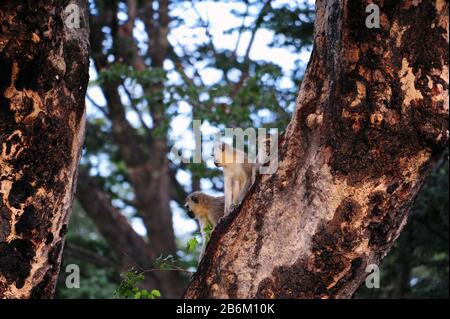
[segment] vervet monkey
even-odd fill
[[[241,203],[249,189],[256,179],[256,172],[257,168],[256,164],[251,162],[248,157],[244,152],[234,148],[230,145],[222,142],[216,145],[214,149],[214,164],[218,167],[222,167],[224,175],[224,193],[225,197],[224,216],[228,215],[233,207]]]
[[[184,205],[187,211],[188,217],[197,219],[200,225],[202,238],[202,249],[201,249],[199,261],[201,260],[204,254],[206,247],[207,242],[206,237],[205,229],[211,224],[214,229],[217,224],[219,220],[224,214],[224,196],[216,197],[210,196],[202,192],[194,192],[187,196],[186,201]]]

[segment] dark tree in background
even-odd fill
[[[79,24],[70,18],[71,10],[65,11],[70,1],[7,1],[0,2],[0,298],[52,298],[59,273],[64,237],[67,232],[68,220],[76,183],[76,173],[83,143],[85,118],[85,94],[88,81],[89,55],[87,10],[82,2],[78,3]]]
[[[230,29],[229,33],[238,35],[236,45],[229,49],[221,43],[218,35],[213,33],[205,10],[198,9],[202,1],[98,1],[90,1],[92,61],[98,75],[92,85],[100,87],[105,103],[95,95],[88,96],[88,101],[95,110],[88,116],[86,150],[80,173],[77,198],[78,202],[69,231],[64,263],[78,263],[83,270],[81,289],[65,289],[63,275],[58,297],[109,297],[120,279],[118,274],[133,267],[139,271],[156,267],[153,262],[160,256],[174,255],[178,260],[178,265],[184,268],[197,266],[195,259],[184,253],[185,242],[175,237],[172,222],[173,207],[182,205],[187,192],[200,189],[203,183],[208,182],[214,190],[222,190],[219,171],[209,169],[204,165],[177,164],[169,161],[169,150],[172,145],[170,124],[181,112],[181,103],[189,104],[189,119],[200,119],[218,127],[276,127],[283,131],[291,118],[305,66],[299,60],[294,74],[284,75],[280,66],[267,60],[253,60],[250,53],[260,31],[270,31],[275,35],[271,47],[287,49],[296,54],[311,48],[315,7],[300,0],[283,5],[275,1],[222,1],[236,7],[233,14],[244,22]],[[436,292],[431,296],[448,296],[448,287],[442,279],[448,278],[448,244],[429,240],[429,227],[442,236],[448,236],[448,213],[440,206],[448,200],[448,187],[439,176],[448,176],[447,157],[441,167],[428,181],[424,194],[433,186],[430,196],[420,196],[404,235],[382,266],[382,289],[361,292],[360,296],[398,297],[427,296],[428,289]],[[163,297],[180,297],[190,278],[180,271],[152,271],[145,273],[147,289],[160,289]],[[191,43],[186,45],[176,37],[176,30],[182,27],[190,28],[193,34]],[[130,219],[141,219],[147,232],[146,236],[139,236],[130,225]],[[221,75],[212,83],[205,79],[204,72],[213,69]],[[191,183],[181,184],[176,175],[181,172],[188,173]],[[194,7],[194,17],[185,15],[185,11]],[[280,84],[286,77],[290,78],[290,86]],[[100,165],[105,162],[109,163],[106,172]],[[404,239],[409,232],[414,236]],[[402,280],[396,280],[401,272]],[[413,261],[405,266],[406,260]]]

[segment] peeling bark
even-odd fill
[[[0,205],[0,298],[52,298],[60,267],[61,255],[76,182],[76,173],[83,143],[85,115],[84,100],[88,79],[88,28],[84,1],[79,3],[81,24],[79,29],[70,28],[63,22],[66,17],[64,10],[70,1],[45,0],[41,1],[1,1],[0,6]]]
[[[449,81],[448,70],[448,1],[377,1],[381,15],[381,29],[368,29],[365,25],[365,8],[371,1],[322,1],[317,2],[313,51],[292,119],[280,140],[279,153],[279,168],[276,174],[261,176],[239,209],[217,226],[207,248],[206,254],[185,294],[184,298],[350,298],[366,278],[365,267],[370,264],[378,264],[392,246],[406,223],[409,209],[424,179],[448,143],[448,85]]]

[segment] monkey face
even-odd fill
[[[195,209],[195,207],[198,203],[198,198],[194,195],[190,195],[186,200],[185,206],[187,213],[187,214],[190,218],[194,218],[196,217],[193,209]]]
[[[193,219],[194,218],[195,218],[194,212],[191,210],[187,202],[185,205],[187,213],[188,216]]]
[[[227,160],[226,162],[227,157],[226,156],[228,149],[226,146],[226,144],[222,142],[214,146],[214,163],[216,167],[222,167],[226,166]]]

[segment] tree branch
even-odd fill
[[[448,3],[426,1],[416,4],[400,2],[379,5],[384,18],[380,31],[365,27],[365,9],[371,1],[355,1],[322,0],[316,2],[314,48],[297,101],[296,109],[288,126],[280,138],[278,170],[273,174],[259,176],[240,207],[225,218],[214,230],[199,268],[185,294],[185,298],[350,298],[365,279],[367,265],[378,264],[390,249],[405,225],[410,207],[425,178],[448,144]],[[427,50],[417,50],[428,42]]]
[[[244,62],[243,60],[244,65],[247,65],[249,61],[249,55],[251,50],[253,46],[254,40],[255,40],[257,31],[258,31],[265,16],[271,7],[271,0],[266,0],[263,7],[258,15],[251,33],[251,37],[244,56]],[[245,71],[243,71],[239,80],[235,85],[233,89],[230,94],[230,97],[233,99],[237,94],[243,85],[245,81],[248,77],[248,69]]]
[[[89,217],[93,219],[99,230],[116,256],[120,259],[119,269],[128,270],[132,268],[147,269],[151,267],[157,256],[150,248],[150,247],[132,228],[126,219],[111,203],[111,198],[102,190],[98,186],[94,178],[89,175],[86,169],[81,169],[79,174],[78,183],[77,198]],[[179,284],[179,279],[176,274],[151,272],[145,278],[145,283],[146,287],[154,287],[161,290],[165,297],[172,298],[178,297],[178,293],[179,287],[174,286],[175,282]]]
[[[86,169],[80,169],[78,183],[77,197],[81,205],[89,216],[94,220],[100,232],[116,255],[121,261],[123,270],[136,265],[131,264],[126,256],[129,256],[140,265],[144,267],[148,266],[157,256],[151,252],[145,242],[132,228],[126,219],[111,203],[111,199],[97,184],[94,178],[89,175]]]
[[[236,45],[234,51],[233,50],[233,55],[236,59],[237,55],[237,51],[239,47],[243,32],[245,29],[245,21],[248,16],[249,12],[250,5],[248,0],[243,1],[246,5],[246,10],[243,17],[241,26],[239,30],[238,37],[236,41]]]
[[[86,97],[91,104],[98,110],[107,118],[109,118],[109,116],[107,110],[105,108],[101,106],[92,99],[89,95],[90,94],[86,94]]]
[[[130,91],[127,89],[124,83],[122,83],[122,87],[124,90],[130,102],[130,106],[137,115],[141,124],[141,125],[146,133],[148,140],[151,140],[152,133],[152,129],[145,123],[141,110],[139,110]]]
[[[108,258],[99,255],[83,247],[74,245],[70,243],[66,243],[64,249],[64,256],[70,256],[79,259],[83,260],[98,267],[112,269],[116,269],[117,265],[114,261]]]

